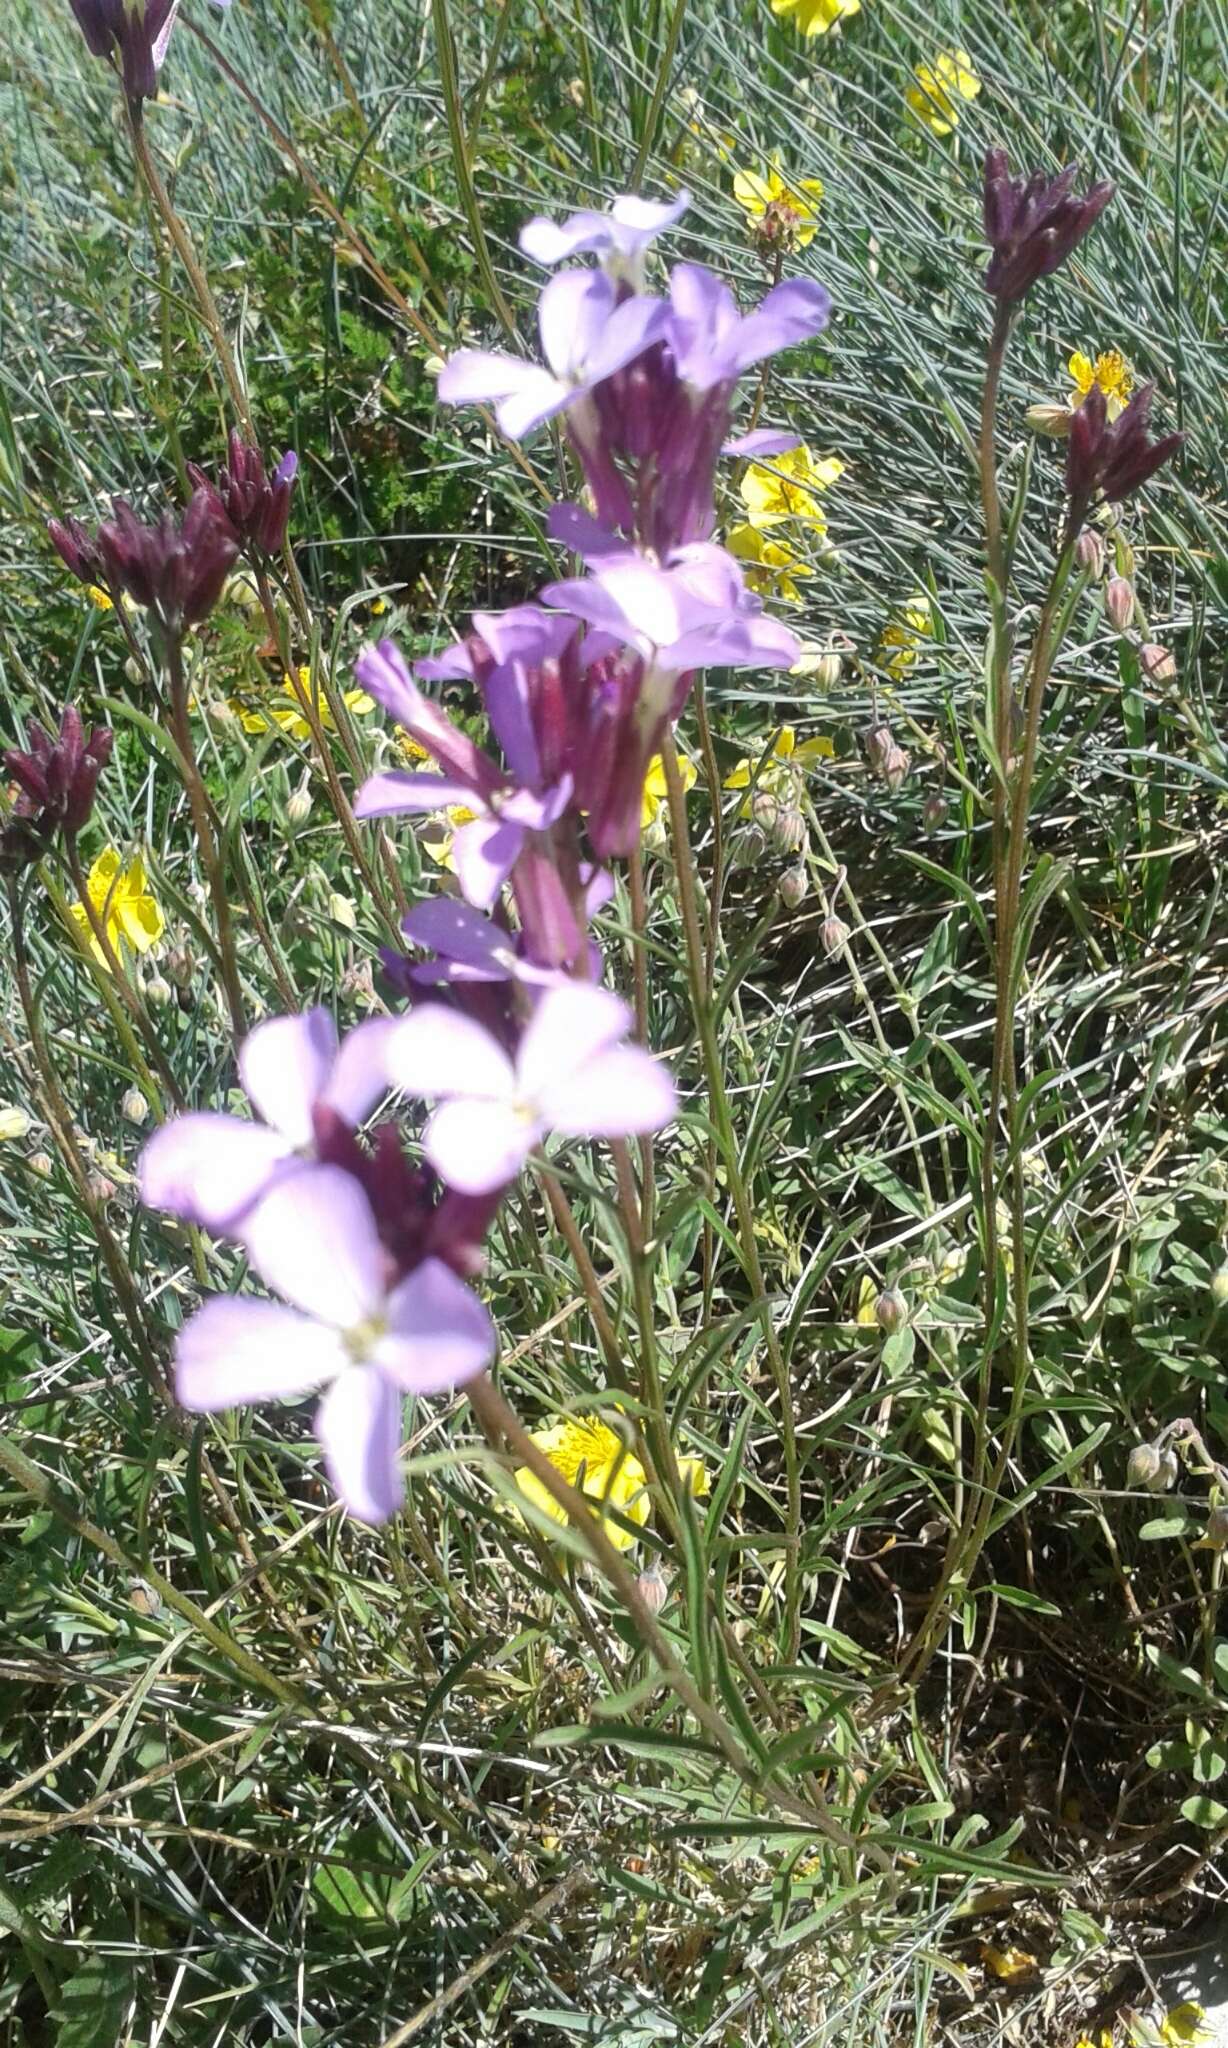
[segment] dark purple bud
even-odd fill
[[[64,563],[76,578],[86,585],[100,583],[104,574],[102,556],[96,540],[90,536],[86,528],[75,517],[62,521],[54,519],[48,522],[48,535]]]
[[[217,493],[209,485],[197,489],[180,521],[166,512],[155,525],[144,526],[124,499],[116,499],[112,520],[101,525],[98,537],[108,581],[114,589],[124,592],[139,606],[150,611],[164,631],[179,635],[185,626],[200,623],[213,609],[239,552],[238,538]]]
[[[157,74],[165,54],[179,0],[69,0],[91,55],[105,59],[118,57],[126,95],[133,102],[156,96]]]
[[[988,291],[1007,305],[1020,300],[1035,282],[1057,270],[1090,229],[1114,193],[1111,182],[1096,183],[1081,199],[1071,195],[1076,167],[1068,166],[1052,180],[1037,171],[1023,181],[1010,179],[1006,151],[998,148],[987,151],[983,184],[983,213],[985,236],[993,252],[983,280]]]
[[[1151,383],[1141,386],[1116,420],[1109,422],[1105,394],[1094,384],[1073,417],[1067,446],[1066,489],[1069,500],[1069,531],[1076,531],[1097,496],[1116,503],[1136,493],[1179,448],[1185,436],[1176,433],[1151,443],[1147,431],[1155,386]]]
[[[94,728],[87,740],[79,713],[70,705],[63,711],[58,735],[53,741],[38,721],[31,721],[28,730],[28,750],[7,749],[2,756],[5,769],[18,786],[13,825],[20,823],[24,830],[11,836],[7,826],[5,860],[17,859],[19,866],[40,857],[57,829],[62,828],[75,835],[90,818],[99,774],[111,754],[114,734],[107,728]]]
[[[244,551],[252,558],[266,558],[280,552],[286,540],[292,492],[298,469],[298,457],[292,450],[284,454],[271,479],[267,475],[259,450],[245,443],[237,431],[230,432],[227,466],[214,481],[196,464],[188,464],[189,475],[196,488],[209,493],[218,511],[227,516]]]

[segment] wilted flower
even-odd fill
[[[4,858],[21,866],[38,857],[59,828],[74,836],[84,828],[91,814],[99,775],[113,752],[114,735],[108,727],[94,727],[87,736],[77,710],[67,705],[62,714],[58,735],[53,740],[38,720],[30,720],[27,730],[28,749],[6,749],[2,755],[3,766],[18,787],[12,816],[4,826]]]
[[[496,1039],[473,1019],[437,1004],[425,1003],[395,1023],[386,1048],[389,1079],[409,1094],[439,1103],[422,1133],[425,1157],[448,1186],[474,1196],[499,1189],[513,1178],[548,1131],[574,1137],[619,1137],[659,1130],[672,1119],[676,1108],[675,1086],[667,1070],[639,1048],[624,1043],[634,1023],[629,1008],[611,992],[576,982],[546,991],[524,1029],[514,1062]]]
[[[212,495],[217,513],[228,518],[245,553],[264,560],[280,553],[287,535],[291,496],[298,469],[298,455],[288,450],[269,479],[259,450],[246,444],[236,429],[230,433],[227,465],[214,482],[198,464],[187,464],[187,472],[196,488]]]
[[[1126,1476],[1127,1484],[1133,1488],[1153,1489],[1161,1473],[1161,1454],[1151,1443],[1145,1443],[1134,1446],[1127,1459]]]
[[[1071,408],[1076,408],[1084,401],[1094,384],[1098,385],[1105,397],[1109,421],[1118,417],[1133,390],[1133,378],[1124,358],[1118,350],[1111,350],[1100,353],[1094,361],[1082,352],[1076,351],[1070,356],[1067,367],[1074,383],[1070,398]]]
[[[817,178],[785,179],[777,161],[772,160],[764,172],[740,170],[734,174],[733,196],[754,227],[758,241],[768,249],[805,247],[812,241],[817,230],[818,206],[823,194],[823,185]]]
[[[1151,443],[1147,430],[1155,386],[1149,383],[1141,387],[1116,420],[1109,422],[1106,397],[1098,385],[1092,387],[1082,405],[1074,413],[1067,446],[1066,489],[1069,501],[1068,532],[1077,531],[1097,495],[1110,502],[1121,502],[1143,486],[1182,444],[1184,436],[1178,432]]]
[[[751,462],[738,485],[751,526],[765,529],[794,518],[826,532],[826,522],[817,494],[831,485],[843,474],[844,464],[838,457],[828,456],[817,461],[804,443],[774,457],[770,464]]]
[[[860,11],[861,0],[771,0],[772,13],[789,18],[808,38],[828,33],[837,24]]]
[[[398,1457],[403,1393],[434,1394],[471,1380],[488,1365],[495,1351],[495,1331],[485,1307],[444,1260],[429,1256],[398,1279],[385,1249],[368,1197],[355,1178],[335,1165],[304,1166],[271,1186],[243,1219],[243,1244],[254,1271],[290,1305],[215,1295],[198,1310],[178,1335],[175,1354],[176,1391],[185,1408],[211,1413],[250,1401],[298,1396],[325,1387],[314,1421],[330,1479],[352,1513],[375,1524],[395,1513],[404,1492]]]
[[[933,67],[922,62],[915,69],[916,84],[907,89],[905,97],[908,106],[935,136],[942,137],[951,133],[959,123],[959,100],[970,101],[981,93],[981,81],[972,67],[972,61],[966,50],[957,49],[939,54]]]
[[[119,955],[125,946],[137,954],[147,952],[162,936],[166,925],[159,904],[148,886],[143,857],[138,853],[125,868],[118,850],[109,845],[93,863],[86,881],[91,906],[104,928],[113,951]],[[108,966],[106,954],[95,935],[84,903],[70,905],[70,916],[99,965]]]
[[[1113,184],[1106,181],[1093,185],[1081,199],[1070,195],[1078,167],[1068,166],[1052,179],[1038,170],[1024,180],[1011,179],[1006,151],[997,147],[987,152],[984,167],[983,200],[985,237],[994,251],[984,276],[985,289],[1008,305],[1022,298],[1036,281],[1055,272],[1089,231],[1114,194]]]

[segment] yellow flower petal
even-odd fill
[[[1195,2048],[1195,2044],[1212,2042],[1213,2037],[1203,2024],[1205,2017],[1204,2009],[1194,2001],[1187,2001],[1171,2009],[1161,2023],[1159,2031],[1166,2048]]]
[[[844,463],[833,455],[816,462],[809,448],[803,444],[768,461],[750,463],[738,486],[752,526],[766,528],[788,519],[799,519],[820,532],[826,532],[826,522],[816,493],[829,487],[843,473]]]
[[[907,105],[935,135],[941,137],[951,133],[959,121],[957,97],[970,101],[981,92],[981,83],[965,50],[941,52],[934,66],[922,63],[915,67],[916,84],[907,90],[905,96]]]
[[[650,763],[643,788],[641,818],[642,829],[647,830],[656,820],[668,794],[663,756],[657,754]],[[681,752],[676,757],[679,778],[685,792],[693,788],[697,778],[697,770],[693,762]]]
[[[103,920],[111,947],[119,954],[125,946],[134,953],[146,952],[161,939],[166,925],[159,905],[148,888],[143,858],[138,852],[126,870],[122,869],[119,852],[110,846],[95,860],[87,878],[87,893],[98,918]],[[99,964],[107,965],[105,951],[94,935],[84,903],[70,905],[70,914],[78,931]]]
[[[553,1427],[533,1434],[533,1442],[564,1479],[601,1507],[613,1507],[641,1526],[647,1521],[650,1506],[643,1466],[618,1433],[598,1416],[568,1418]],[[515,1476],[519,1489],[552,1520],[563,1523],[568,1519],[544,1485],[527,1467],[519,1469]],[[602,1514],[604,1531],[618,1550],[629,1550],[636,1538],[610,1516]]]
[[[813,240],[817,225],[817,208],[823,194],[822,181],[813,178],[787,179],[782,175],[778,162],[774,159],[763,172],[742,169],[734,172],[733,197],[747,214],[752,224],[759,225],[769,221],[777,237],[784,235],[799,247],[805,247]]]
[[[771,0],[772,12],[779,16],[792,17],[796,25],[808,38],[828,33],[836,24],[860,11],[861,0]]]

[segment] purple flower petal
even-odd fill
[[[520,1093],[532,1102],[541,1102],[551,1085],[583,1071],[596,1055],[625,1036],[632,1026],[632,1014],[622,999],[609,991],[577,983],[547,993],[539,1003],[523,1035],[516,1069]]]
[[[432,949],[448,960],[476,969],[496,969],[500,961],[511,956],[513,942],[507,933],[469,906],[444,897],[433,897],[415,906],[402,918],[401,932],[414,943]],[[497,978],[506,979],[509,971],[505,968]]]
[[[592,252],[633,263],[656,236],[678,222],[690,204],[690,195],[684,190],[672,202],[656,202],[629,195],[615,200],[608,214],[581,210],[560,224],[539,215],[525,224],[518,239],[522,252],[544,266],[552,266],[575,255]]]
[[[828,326],[831,310],[831,297],[824,287],[810,279],[792,279],[776,286],[768,292],[757,309],[742,320],[734,347],[734,360],[738,370],[745,370],[768,356],[816,336]]]
[[[722,446],[722,455],[747,458],[758,458],[789,453],[801,445],[801,435],[787,431],[770,428],[759,428],[727,441]]]
[[[265,1122],[297,1148],[309,1146],[313,1137],[312,1108],[324,1090],[337,1053],[337,1035],[332,1016],[321,1007],[301,1014],[279,1017],[257,1026],[243,1043],[238,1059],[240,1079],[253,1105]]]
[[[676,1089],[667,1069],[641,1049],[617,1045],[589,1060],[579,1072],[550,1080],[535,1097],[545,1123],[563,1135],[613,1137],[657,1131],[673,1119],[677,1106]]]
[[[478,819],[459,827],[453,834],[452,854],[457,876],[466,900],[479,909],[486,910],[492,906],[520,854],[524,842],[525,827],[502,817]]]
[[[354,816],[359,819],[398,814],[428,814],[455,805],[472,806],[476,793],[468,783],[429,772],[389,770],[373,775],[363,784],[354,801]]]
[[[215,1231],[228,1230],[264,1192],[294,1154],[290,1142],[279,1133],[264,1126],[217,1113],[201,1112],[176,1117],[153,1135],[143,1149],[138,1168],[141,1197],[147,1207],[162,1210]]]
[[[405,1391],[417,1394],[439,1393],[473,1378],[490,1364],[496,1349],[496,1330],[486,1307],[442,1260],[432,1257],[413,1270],[388,1298],[388,1333],[378,1341],[372,1352],[373,1362]]]
[[[631,552],[626,541],[612,533],[579,506],[568,501],[560,501],[551,506],[546,523],[548,534],[588,562],[612,555],[625,555]]]
[[[516,1177],[541,1134],[510,1102],[456,1099],[445,1102],[432,1114],[423,1133],[423,1149],[427,1159],[448,1186],[464,1194],[477,1195],[494,1191]]]
[[[275,1185],[244,1218],[242,1236],[252,1264],[265,1282],[294,1306],[339,1330],[352,1330],[383,1310],[386,1261],[368,1200],[357,1180],[337,1166],[322,1165],[304,1168]]]
[[[333,1381],[317,1408],[314,1426],[331,1483],[351,1514],[375,1526],[395,1515],[404,1498],[404,1480],[398,1457],[401,1438],[401,1397],[398,1389],[373,1366],[352,1366]]]
[[[321,1099],[324,1105],[334,1110],[352,1129],[363,1123],[390,1086],[386,1060],[388,1041],[398,1021],[390,1017],[369,1019],[352,1030],[341,1043],[334,1065]]]
[[[175,1346],[175,1382],[177,1398],[189,1411],[206,1413],[268,1399],[298,1396],[314,1390],[344,1367],[347,1355],[336,1332],[279,1304],[214,1295],[180,1330]]]
[[[388,1066],[395,1084],[411,1095],[428,1099],[458,1095],[482,1098],[489,1102],[511,1101],[515,1091],[515,1074],[509,1059],[494,1037],[477,1022],[440,1004],[425,1004],[398,1021],[388,1047]]]

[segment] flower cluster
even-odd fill
[[[788,603],[800,603],[799,582],[814,573],[793,542],[800,537],[821,548],[826,545],[827,521],[818,496],[843,474],[844,463],[833,455],[816,460],[805,443],[793,443],[771,452],[770,459],[750,461],[738,485],[747,517],[729,531],[728,547],[746,566],[747,585],[758,594],[775,596]]]
[[[113,751],[114,735],[109,728],[95,726],[87,736],[79,713],[70,705],[63,710],[58,734],[53,738],[36,719],[28,721],[26,749],[6,749],[0,759],[17,788],[12,814],[3,828],[1,861],[7,868],[23,868],[39,858],[59,830],[73,837],[81,831],[91,815],[99,776]]]
[[[647,247],[685,206],[623,199],[608,214],[528,223],[522,243],[542,263],[594,250],[602,268],[564,270],[544,287],[538,316],[547,368],[476,350],[455,357],[439,379],[444,401],[492,400],[509,435],[562,414],[598,511],[556,505],[549,527],[584,569],[547,585],[539,602],[475,616],[468,636],[412,671],[391,640],[364,650],[355,680],[390,715],[413,767],[375,773],[358,793],[357,816],[452,814],[451,860],[463,896],[416,903],[402,925],[418,955],[385,953],[388,980],[409,1002],[408,1014],[364,1023],[340,1043],[326,1013],[276,1019],[250,1033],[239,1052],[240,1077],[261,1122],[210,1114],[184,1115],[155,1134],[141,1160],[144,1201],[234,1239],[279,1302],[214,1298],[197,1311],[177,1340],[177,1388],[184,1405],[201,1410],[324,1387],[315,1425],[332,1482],[356,1515],[379,1522],[399,1504],[400,1396],[456,1386],[484,1370],[495,1352],[494,1325],[468,1284],[481,1268],[481,1242],[508,1187],[548,1137],[620,1139],[659,1131],[675,1114],[671,1075],[632,1038],[632,1011],[607,987],[590,923],[614,887],[600,862],[635,849],[642,828],[646,774],[703,665],[791,667],[800,652],[794,635],[764,613],[734,557],[713,542],[715,473],[740,372],[827,324],[829,295],[812,282],[782,283],[746,316],[717,277],[696,265],[678,265],[663,299],[643,291]],[[271,551],[285,499],[239,443],[218,486],[199,482],[194,507],[250,549]],[[391,1118],[364,1139],[359,1128],[391,1091],[428,1104],[419,1165],[411,1165]],[[488,751],[424,689],[459,679],[479,691],[498,752]],[[131,590],[133,577],[117,578],[100,535],[108,582]],[[804,500],[819,478],[795,478]]]
[[[993,252],[984,276],[985,289],[1007,306],[1019,302],[1039,279],[1052,275],[1088,233],[1112,198],[1115,187],[1108,181],[1097,182],[1080,199],[1071,193],[1078,168],[1069,164],[1053,179],[1040,170],[1023,179],[1011,178],[1006,150],[994,147],[986,153],[983,184],[983,213],[985,237]]]

